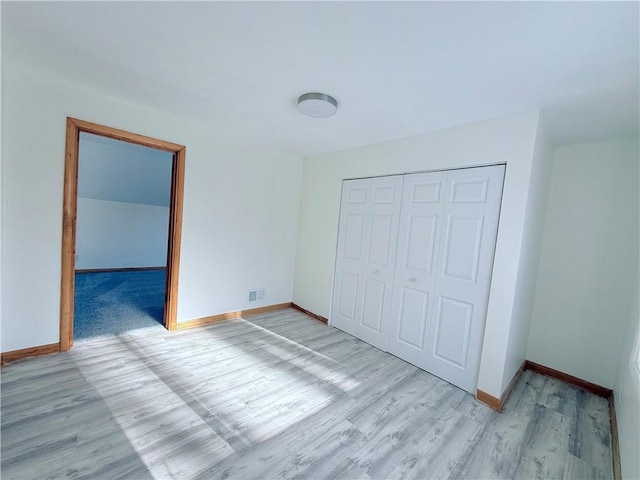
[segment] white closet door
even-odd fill
[[[386,349],[386,339],[391,306],[391,299],[396,252],[397,237],[402,191],[403,175],[346,181],[343,185],[332,308],[331,325],[341,329],[381,349]]]
[[[431,173],[405,175],[402,206],[399,228],[396,269],[393,292],[392,311],[387,348],[389,352],[421,368],[426,368],[427,352],[427,336],[435,292],[436,268],[442,222],[442,209],[446,186],[447,172],[435,172]]]
[[[431,324],[429,331],[426,370],[469,392],[475,391],[477,379],[494,253],[504,174],[504,166],[487,167],[448,171],[443,209],[443,221],[437,265]]]
[[[343,181],[339,228],[331,319],[330,324],[355,336],[361,291],[361,272],[364,259],[365,216],[367,215],[367,186],[365,181],[361,180]]]

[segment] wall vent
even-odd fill
[[[251,302],[264,299],[265,297],[265,289],[257,289],[253,290],[249,290],[248,293],[248,301]]]

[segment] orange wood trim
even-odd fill
[[[118,129],[79,119],[68,117],[68,121],[72,122],[78,130],[103,136],[109,137],[114,139],[146,146],[171,152],[176,152],[184,148],[184,146],[170,142]]]
[[[75,242],[77,207],[78,142],[80,132],[87,132],[171,152],[174,154],[171,191],[169,233],[168,239],[166,292],[164,315],[164,326],[171,331],[176,329],[179,268],[182,222],[182,206],[184,187],[186,148],[181,145],[73,118],[67,117],[63,206],[63,223],[61,273],[60,334],[59,350],[64,352],[73,346],[73,321],[75,258]]]
[[[76,269],[74,273],[104,273],[115,272],[138,271],[166,270],[166,266],[159,266],[157,267],[135,267],[113,268],[86,269]]]
[[[503,393],[500,399],[499,399],[480,390],[477,390],[476,395],[476,399],[486,404],[499,412],[502,412],[505,405],[512,392],[522,375],[525,369],[526,361],[523,361],[518,370]]]
[[[60,352],[60,346],[59,343],[50,344],[32,347],[0,353],[0,363],[3,365],[7,363],[26,358],[31,357],[45,355]]]
[[[589,382],[585,380],[536,363],[528,360],[525,363],[525,369],[553,378],[557,379],[588,391],[596,395],[606,398],[610,398],[614,392],[611,389]]]
[[[63,205],[63,216],[61,264],[61,291],[60,314],[60,334],[59,347],[60,351],[66,351],[71,348],[73,341],[73,324],[75,257],[75,238],[77,203],[78,146],[79,136],[79,128],[72,118],[67,118],[65,161]]]
[[[611,440],[613,475],[614,480],[622,480],[621,462],[618,432],[617,421],[615,406],[615,396],[613,391],[609,399],[611,433],[612,442]]]
[[[177,329],[177,306],[180,252],[182,227],[184,186],[186,152],[186,148],[182,147],[174,153],[171,192],[167,263],[166,288],[167,293],[165,298],[164,321],[165,326],[168,330],[173,331]]]
[[[277,304],[245,310],[236,311],[220,314],[185,321],[177,323],[177,330],[187,329],[201,326],[221,321],[269,312],[289,308],[293,305],[289,302]]]
[[[478,389],[476,392],[476,399],[479,401],[500,412],[502,411],[502,404],[501,400],[483,391]]]
[[[293,304],[292,302],[291,307],[309,316],[326,324],[328,324],[328,319],[319,315],[313,313],[308,310],[305,309],[294,303]]]

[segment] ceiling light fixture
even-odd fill
[[[298,99],[298,109],[304,114],[311,117],[320,118],[324,118],[329,117],[335,114],[337,110],[337,101],[329,95],[321,93],[307,93],[302,95]]]

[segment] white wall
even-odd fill
[[[508,338],[515,298],[520,248],[523,238],[533,156],[539,117],[537,109],[437,132],[305,159],[299,223],[293,302],[319,315],[329,316],[338,222],[341,183],[344,178],[361,177],[499,163],[507,164],[491,291],[489,300],[484,348],[478,388],[498,398],[502,393]]]
[[[506,355],[505,372],[502,382],[502,391],[505,391],[525,360],[526,356],[536,285],[537,268],[540,256],[542,235],[547,205],[548,194],[552,169],[553,147],[549,138],[545,123],[541,117],[538,127],[528,194],[523,239],[520,251],[515,297]],[[490,348],[490,344],[486,344],[485,348]]]
[[[5,177],[5,144],[2,140],[5,136],[5,122],[0,121],[0,263],[4,256],[3,227],[4,222],[2,220],[4,209],[6,205],[5,198],[5,191],[3,187],[3,180]],[[0,102],[0,114],[4,119],[5,111],[4,87],[2,89],[2,80],[4,76],[2,72],[1,60],[0,63],[0,91],[1,95]],[[2,283],[3,272],[0,264],[0,348],[2,344]],[[2,36],[0,31],[0,44]],[[2,50],[0,45],[0,54]]]
[[[614,394],[619,438],[622,473],[624,479],[640,479],[640,431],[640,366],[636,365],[636,360],[640,346],[640,284],[638,280],[638,266],[636,257],[636,279],[629,307],[629,312],[626,323],[622,332],[622,341],[616,377],[616,385]]]
[[[628,314],[628,305],[634,280],[634,261],[638,253],[638,174],[639,155],[637,138],[556,147],[543,237],[527,356],[531,360],[609,388],[613,388],[624,327]]]
[[[101,200],[79,197],[77,211],[76,248],[76,269],[88,269],[165,266],[167,258],[169,208],[160,206]]]
[[[622,475],[624,479],[636,479],[640,478],[640,427],[640,365],[639,361],[640,339],[640,249],[637,244],[636,248],[634,289],[632,288],[627,320],[622,332],[622,340],[616,375],[614,394],[617,419],[620,450]],[[640,215],[640,207],[637,214]]]
[[[300,157],[266,148],[257,148],[228,142],[216,137],[216,133],[184,119],[133,105],[8,63],[2,60],[3,193],[5,201],[2,217],[2,276],[12,281],[2,283],[2,351],[59,342],[59,314],[62,202],[66,117],[70,116],[166,140],[187,146],[182,245],[179,280],[178,321],[256,306],[291,301],[302,163]],[[266,287],[265,301],[247,303],[247,289]]]

